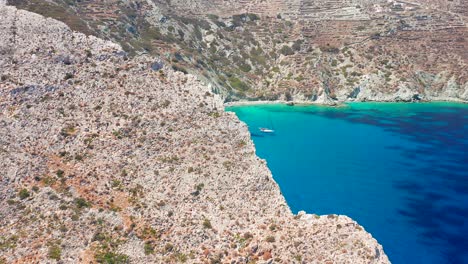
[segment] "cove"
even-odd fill
[[[300,210],[317,214],[345,214],[356,220],[382,244],[392,263],[468,263],[468,105],[452,103],[420,103],[416,104],[394,103],[350,103],[342,107],[270,105],[237,106],[227,107],[226,110],[235,112],[239,118],[247,124],[256,147],[258,156],[265,159],[292,211],[296,213]],[[262,133],[258,127],[274,128],[275,134]]]

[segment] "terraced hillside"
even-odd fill
[[[468,100],[468,80],[467,73],[468,51],[467,5],[462,0],[414,1],[324,0],[320,1],[304,0],[226,1],[222,0],[166,1],[159,0],[127,1],[104,0],[96,1],[55,0],[51,1],[31,0],[10,0],[9,4],[64,21],[73,29],[118,42],[132,55],[141,52],[162,56],[175,70],[194,73],[227,101],[243,99],[272,100],[276,99],[314,101],[324,103],[352,100],[404,101],[425,100]]]

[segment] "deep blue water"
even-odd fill
[[[342,214],[350,216],[364,226],[383,246],[392,263],[439,263],[468,263],[468,105],[444,103],[401,104],[395,103],[353,103],[345,107],[335,108],[315,106],[297,106],[271,105],[232,107],[227,109],[236,113],[240,119],[248,124],[258,155],[266,160],[290,207],[295,213],[301,210],[318,214]],[[275,129],[275,134],[261,134],[258,127],[267,127]]]

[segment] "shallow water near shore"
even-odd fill
[[[294,214],[302,210],[317,214],[345,214],[356,220],[382,244],[392,263],[468,263],[468,105],[452,103],[425,103],[415,104],[393,103],[350,103],[343,107],[265,105],[229,107],[225,109],[234,112],[248,125],[259,156],[265,159]],[[258,127],[267,127],[275,130],[274,134],[261,133]]]

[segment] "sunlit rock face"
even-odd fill
[[[61,20],[73,29],[117,42],[130,54],[147,53],[163,57],[170,66],[179,71],[193,73],[226,101],[246,100],[292,100],[299,98],[320,103],[322,98],[328,98],[334,102],[363,100],[380,101],[401,101],[401,89],[412,95],[409,101],[436,100],[467,101],[467,76],[465,70],[468,61],[467,48],[468,36],[466,3],[462,0],[446,1],[380,1],[358,0],[336,1],[329,0],[313,1],[309,0],[223,1],[219,0],[199,1],[116,1],[112,0],[71,2],[57,1],[44,2],[36,0],[30,1],[16,0],[9,3],[22,8]],[[355,95],[357,90],[367,91],[362,95]]]
[[[0,170],[0,263],[48,263],[59,260],[68,263],[112,262],[151,263],[185,262],[190,263],[244,263],[250,261],[261,263],[323,262],[346,263],[389,263],[381,246],[355,222],[346,216],[292,215],[264,161],[257,157],[246,126],[231,113],[224,112],[221,98],[191,75],[175,71],[167,63],[148,55],[131,57],[117,44],[70,30],[64,23],[9,6],[0,6]]]

